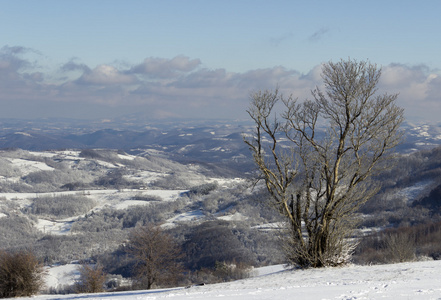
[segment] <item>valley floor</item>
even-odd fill
[[[312,269],[306,270],[271,270],[266,274],[239,281],[186,288],[143,291],[134,291],[114,293],[63,295],[54,295],[48,296],[42,295],[34,297],[35,300],[61,299],[65,300],[82,299],[109,299],[114,300],[137,299],[141,300],[166,299],[182,300],[187,299],[221,299],[236,300],[269,299],[274,300],[297,299],[307,300],[312,299],[429,299],[441,299],[441,261],[421,261],[397,264],[368,266],[351,266],[339,268]]]

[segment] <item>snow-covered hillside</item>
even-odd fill
[[[275,248],[274,225],[281,220],[261,201],[265,195],[259,193],[259,187],[252,190],[246,180],[232,176],[222,176],[218,169],[203,163],[180,163],[152,153],[133,155],[114,150],[89,150],[78,151],[58,151],[36,152],[20,150],[4,150],[0,159],[0,237],[5,249],[32,247],[39,256],[44,258],[45,265],[58,265],[49,272],[47,288],[58,291],[71,284],[78,272],[71,262],[101,256],[111,267],[121,261],[119,254],[113,252],[126,241],[131,229],[136,226],[155,222],[170,231],[174,231],[181,242],[191,240],[199,245],[203,240],[192,234],[196,228],[205,230],[205,238],[211,241],[222,234],[237,242],[228,247],[227,240],[219,240],[215,247],[224,254],[230,249],[241,250],[231,254],[236,262],[237,254],[253,258],[252,266],[282,263]],[[92,295],[37,296],[38,299],[170,299],[286,299],[373,299],[382,298],[413,299],[441,299],[441,281],[438,276],[441,265],[438,261],[421,262],[368,267],[352,266],[346,268],[287,271],[272,267],[260,270],[249,279],[227,283],[162,290],[96,294]],[[419,176],[399,188],[390,182],[390,192],[382,194],[383,205],[396,205],[384,209],[375,207],[374,213],[364,211],[366,230],[388,225],[389,220],[400,220],[407,216],[416,220],[417,214],[408,214],[407,206],[430,189],[437,180]],[[409,161],[418,166],[428,160],[424,155],[409,157]],[[430,253],[419,251],[416,256],[430,256]],[[415,172],[416,168],[402,170],[398,173]],[[122,275],[110,269],[109,274]]]
[[[12,210],[5,208],[4,203],[13,203],[23,211],[32,205],[34,199],[45,197],[57,197],[81,195],[93,201],[94,206],[88,213],[99,211],[104,208],[118,210],[122,210],[135,206],[143,206],[158,202],[173,202],[180,198],[189,189],[169,188],[157,187],[153,185],[155,181],[163,179],[166,185],[170,184],[170,174],[182,174],[179,184],[189,187],[207,183],[214,183],[224,186],[240,183],[241,179],[229,178],[215,178],[202,175],[198,166],[194,164],[187,166],[166,160],[149,161],[138,156],[118,154],[111,151],[105,153],[110,153],[115,161],[110,160],[104,161],[98,157],[93,159],[81,157],[79,151],[66,151],[32,152],[17,150],[19,151],[3,151],[1,170],[4,175],[0,174],[0,216],[5,216],[10,214]],[[64,235],[71,234],[72,224],[85,214],[66,218],[57,218],[53,216],[40,216],[35,223],[35,227],[46,234]],[[61,174],[74,174],[67,180],[75,180],[85,185],[111,174],[116,170],[123,170],[126,174],[120,176],[122,184],[133,183],[137,188],[130,188],[130,184],[125,188],[120,185],[100,186],[94,186],[77,190],[69,190],[58,187],[64,183]],[[180,222],[203,216],[200,211],[193,212],[189,211],[175,216],[166,223]],[[39,176],[35,182],[26,182],[26,176]],[[41,192],[34,186],[45,184],[42,189],[48,192]],[[12,191],[13,189],[32,190],[32,192]],[[48,163],[54,165],[57,169],[48,165]],[[48,183],[44,182],[48,178]]]
[[[441,268],[441,261],[422,261],[417,262],[371,266],[352,266],[337,268],[298,270],[292,271],[279,268],[268,268],[263,270],[263,275],[256,274],[256,276],[248,279],[225,283],[200,286],[195,286],[188,288],[180,288],[144,291],[74,295],[41,295],[33,298],[37,300],[58,299],[110,299],[114,300],[137,299],[141,300],[166,299],[182,300],[187,299],[217,299],[240,300],[270,299],[275,300],[298,299],[306,300],[327,299],[441,299],[441,277],[439,276]]]
[[[164,158],[157,154],[146,153],[137,155],[132,155],[116,150],[66,150],[41,152],[16,149],[0,150],[0,235],[1,249],[31,249],[43,260],[45,265],[65,264],[99,255],[109,255],[124,243],[134,227],[151,223],[161,225],[165,230],[178,232],[181,226],[195,226],[207,221],[223,221],[234,222],[251,219],[247,222],[255,225],[266,221],[262,218],[249,216],[259,216],[259,210],[253,205],[245,205],[241,200],[249,194],[249,186],[244,179],[226,176],[204,164],[192,163],[184,164]]]

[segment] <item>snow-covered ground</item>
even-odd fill
[[[196,211],[191,211],[179,214],[169,219],[162,225],[160,225],[164,228],[167,228],[172,227],[176,225],[176,223],[182,222],[186,222],[203,218],[204,214],[199,210],[194,210]]]
[[[126,292],[74,295],[40,295],[33,298],[37,300],[56,299],[108,299],[121,300],[130,299],[149,300],[172,299],[176,300],[193,299],[217,299],[240,300],[270,299],[274,300],[297,299],[307,300],[326,299],[441,299],[441,261],[421,261],[396,264],[372,266],[352,266],[337,268],[298,270],[284,270],[279,266],[267,267],[261,270],[252,278],[232,282],[185,288],[164,289],[145,291],[130,291]]]
[[[408,187],[403,188],[396,194],[401,197],[402,197],[405,202],[412,201],[419,198],[417,197],[419,196],[433,184],[433,181],[429,180],[426,180],[413,185]]]
[[[65,265],[59,265],[46,268],[47,272],[45,278],[45,288],[49,290],[51,288],[55,289],[58,288],[62,288],[74,284],[79,278],[80,274],[78,269],[79,265],[77,264],[67,264]]]

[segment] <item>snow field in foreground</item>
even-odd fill
[[[176,300],[191,299],[217,299],[240,300],[268,299],[275,300],[298,299],[306,300],[321,299],[441,299],[441,261],[422,261],[396,264],[372,266],[352,266],[337,268],[332,268],[285,271],[277,267],[262,270],[263,275],[258,275],[252,278],[231,282],[186,288],[164,289],[145,291],[75,295],[41,295],[33,298],[37,300],[56,299],[104,299],[119,300],[132,299],[147,300],[172,299]]]

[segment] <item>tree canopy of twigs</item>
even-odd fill
[[[393,152],[393,148],[400,142],[402,134],[399,128],[403,120],[403,109],[396,105],[397,94],[378,94],[378,85],[382,69],[366,61],[357,61],[349,59],[324,64],[322,70],[323,90],[318,87],[312,90],[312,98],[301,102],[291,96],[285,98],[277,88],[273,90],[258,91],[251,94],[251,101],[248,113],[254,122],[255,130],[252,135],[243,137],[249,147],[260,174],[271,196],[272,203],[282,215],[286,216],[289,225],[283,238],[288,262],[301,267],[318,267],[339,265],[347,262],[355,245],[348,240],[356,223],[356,210],[378,191],[378,185],[372,180],[372,176],[388,166],[388,160]],[[279,104],[283,107],[282,112],[277,114]]]
[[[31,296],[39,292],[39,290],[44,286],[44,277],[45,273],[41,264],[33,253],[29,251],[7,252],[0,249],[0,298],[23,297]]]
[[[155,285],[165,286],[174,284],[182,273],[183,269],[179,261],[182,256],[181,249],[171,236],[162,230],[159,226],[147,225],[148,226],[137,227],[132,230],[129,238],[128,251],[136,258],[136,271],[138,282],[141,288],[151,289]]]
[[[78,268],[80,275],[79,279],[76,283],[76,288],[77,292],[82,293],[96,293],[104,291],[104,286],[106,279],[106,275],[103,268],[100,264],[93,264],[83,263]]]

